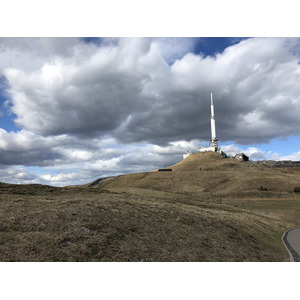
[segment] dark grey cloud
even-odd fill
[[[213,57],[204,57],[190,53],[178,59],[170,66],[166,60],[166,53],[170,52],[170,59],[194,47],[189,40],[184,40],[144,39],[121,39],[116,43],[104,43],[99,46],[81,43],[79,49],[67,47],[69,52],[73,49],[69,58],[61,55],[45,62],[40,69],[30,71],[15,67],[5,69],[4,73],[10,86],[11,109],[17,116],[15,122],[20,127],[44,136],[71,134],[83,137],[110,135],[117,137],[122,143],[145,142],[165,145],[169,142],[183,139],[190,140],[196,138],[203,140],[209,139],[210,91],[214,93],[218,138],[223,141],[229,140],[244,144],[266,142],[276,137],[299,133],[300,122],[298,117],[300,109],[299,92],[300,87],[294,83],[299,80],[298,47],[299,39],[261,38],[245,40],[224,50],[224,52]]]
[[[85,43],[78,38],[60,38],[62,37],[54,38],[13,38],[8,37],[4,38],[0,38],[0,74],[6,68],[15,68],[28,71],[29,72],[39,69],[48,61],[52,61],[54,57],[58,56],[67,58],[74,54],[74,49],[75,47],[77,52],[80,52]],[[93,48],[93,45],[84,46],[85,49],[89,48]]]
[[[210,91],[214,93],[218,138],[223,141],[230,140],[239,143],[254,143],[267,142],[276,137],[298,134],[300,125],[298,116],[300,111],[299,91],[300,87],[294,83],[299,81],[299,39],[271,38],[248,39],[230,47],[214,57],[196,55],[188,52],[193,49],[192,39],[153,39],[145,38],[104,40],[100,44],[86,43],[77,39],[22,39],[2,40],[3,55],[7,57],[9,48],[15,56],[19,54],[24,60],[32,53],[40,52],[35,69],[28,69],[21,60],[10,67],[2,62],[3,73],[9,85],[10,109],[17,116],[15,122],[19,127],[44,136],[71,134],[86,138],[107,135],[116,136],[122,143],[145,142],[165,145],[169,142],[183,139],[190,140],[195,138],[206,140],[210,137],[209,108]],[[171,65],[167,64],[170,60],[175,62]]]
[[[0,150],[0,164],[10,165],[14,165],[33,166],[31,165],[40,166],[47,166],[52,165],[56,162],[55,161],[62,158],[62,156],[58,153],[50,149],[47,151],[35,150],[18,152],[14,151],[6,151]]]
[[[208,57],[204,58],[191,54],[187,55],[171,67],[171,80],[165,88],[162,96],[146,113],[133,115],[125,130],[117,134],[122,141],[136,141],[143,140],[161,144],[170,140],[195,138],[208,140],[210,135],[210,124],[209,120],[210,112],[210,91],[214,92],[214,97],[217,128],[217,135],[221,141],[234,141],[241,144],[266,143],[276,137],[298,134],[300,127],[299,115],[300,105],[299,93],[300,87],[295,83],[299,81],[300,68],[294,50],[299,39],[290,40],[282,39],[249,39],[229,48],[222,54],[218,54],[215,58]]]
[[[146,103],[141,94],[142,88],[141,83],[147,76],[143,70],[138,70],[135,65],[136,57],[130,57],[125,44],[123,51],[118,51],[115,46],[101,48],[90,56],[86,57],[80,57],[79,62],[74,61],[70,62],[61,58],[57,59],[50,63],[45,63],[41,70],[29,73],[13,68],[5,69],[4,73],[11,85],[11,109],[17,116],[15,121],[18,126],[42,135],[58,135],[63,133],[85,135],[90,135],[96,132],[103,134],[116,128],[133,112],[138,112],[147,108]]]
[[[275,138],[300,134],[300,86],[296,83],[300,80],[299,50],[300,40],[296,38],[258,38],[244,40],[211,57],[192,53],[195,46],[193,39],[128,38],[116,39],[105,38],[96,42],[89,42],[79,39],[0,39],[0,72],[5,83],[2,87],[8,107],[15,118],[16,125],[23,130],[17,133],[0,131],[0,164],[7,165],[40,166],[82,170],[81,178],[89,178],[155,168],[177,162],[185,150],[207,143],[210,138],[210,91],[214,95],[217,135],[221,142],[230,141],[240,144],[253,144],[266,143]],[[63,172],[43,177],[35,176],[32,180],[47,181],[65,183],[79,178],[74,171],[69,174]],[[264,153],[251,149],[247,151],[254,157],[266,157]],[[179,140],[182,146],[174,146]]]
[[[51,138],[45,138],[37,136],[27,131],[11,132],[9,133],[2,129],[0,129],[0,164],[7,165],[22,165],[26,166],[37,165],[41,166],[50,165],[63,156],[59,153],[55,147],[60,144],[61,138],[57,137]],[[65,139],[67,143],[68,139]]]
[[[19,182],[26,183],[37,183],[37,175],[29,172],[23,168],[21,167],[9,166],[0,164],[0,182],[15,183],[21,183]]]

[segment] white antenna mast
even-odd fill
[[[213,98],[213,94],[211,92],[211,138],[209,146],[212,147],[218,148],[218,141],[216,137],[216,128],[214,112]]]

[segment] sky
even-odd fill
[[[231,156],[242,151],[253,160],[269,159],[276,160],[300,160],[300,38],[240,38],[236,37],[132,38],[61,38],[0,38],[0,181],[12,183],[37,183],[61,186],[72,184],[84,184],[101,177],[113,176],[127,173],[147,171],[168,166],[181,161],[183,153],[208,145],[210,137],[210,92],[214,97],[217,137],[222,150]]]
[[[58,186],[86,183],[99,177],[148,170],[169,165],[180,160],[183,153],[200,145],[208,146],[210,135],[209,103],[210,91],[214,93],[217,134],[222,149],[230,153],[243,151],[253,159],[288,159],[299,160],[299,101],[297,92],[299,77],[299,39],[277,39],[277,36],[299,37],[299,5],[297,0],[271,1],[253,0],[249,2],[236,0],[222,1],[176,0],[152,1],[122,0],[100,1],[93,0],[63,1],[10,0],[2,3],[2,14],[0,20],[0,37],[69,37],[73,38],[4,38],[0,39],[0,181],[16,183],[40,183]],[[199,273],[199,264],[177,265],[169,273],[159,265],[160,269],[142,266],[132,272],[132,267],[114,270],[110,264],[102,274],[99,270],[83,264],[75,268],[86,276],[79,276],[71,265],[63,270],[64,279],[55,281],[60,272],[38,265],[28,267],[19,265],[17,271],[5,268],[5,280],[13,276],[14,280],[6,280],[4,293],[19,292],[21,297],[40,298],[40,292],[49,278],[55,287],[47,294],[55,296],[64,294],[66,281],[72,284],[80,280],[74,298],[99,294],[98,284],[91,285],[92,280],[103,281],[101,292],[110,297],[117,273],[121,275],[122,294],[136,300],[157,274],[163,274],[163,288],[160,279],[154,283],[159,288],[150,290],[156,299],[164,292],[176,299],[182,296],[199,294],[198,284],[190,284],[203,273],[201,292],[211,297],[212,286],[208,274],[220,274],[221,293],[218,298],[230,295],[230,299],[238,299],[248,283],[247,277],[259,287],[259,293],[270,297],[270,289],[265,290],[265,278],[269,278],[275,298],[290,292],[280,288],[288,277],[277,275],[294,272],[287,265],[253,266],[249,263],[228,274],[227,264],[223,271],[220,264],[202,265]],[[129,39],[83,39],[76,36],[135,37],[175,36],[194,37],[189,39],[146,39],[140,42]],[[238,287],[233,290],[226,278],[234,279]],[[135,297],[132,288],[132,278],[138,282]],[[22,289],[14,290],[16,277]],[[255,297],[258,289],[248,291]],[[254,39],[238,38],[252,36],[261,37]],[[132,103],[127,109],[122,103]],[[257,276],[257,267],[263,277]],[[71,296],[68,288],[66,295]]]

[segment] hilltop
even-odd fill
[[[163,191],[167,191],[176,193],[197,194],[202,198],[209,196],[221,196],[227,198],[237,197],[242,198],[290,198],[295,196],[294,187],[299,186],[300,180],[300,168],[296,167],[282,168],[271,168],[265,165],[250,161],[246,162],[237,160],[233,158],[225,158],[220,154],[212,152],[205,152],[192,154],[185,159],[172,166],[168,167],[173,172],[159,172],[155,170],[151,172],[135,173],[106,179],[99,182],[102,189],[121,188],[138,188]],[[95,185],[92,182],[90,186]]]
[[[241,162],[234,159],[224,158],[216,153],[197,153],[168,168],[173,171],[152,171],[99,179],[83,186],[72,186],[61,188],[39,185],[16,185],[0,183],[0,261],[289,261],[289,256],[281,241],[284,231],[293,227],[299,226],[300,200],[299,194],[293,191],[294,186],[300,186],[300,168],[269,168],[253,162]]]

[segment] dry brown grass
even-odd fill
[[[300,168],[265,168],[254,164],[250,162],[240,162],[234,159],[230,159],[224,158],[217,153],[196,153],[175,165],[169,167],[174,171],[170,172],[158,172],[156,171],[130,174],[125,176],[114,177],[106,180],[101,184],[101,188],[140,188],[181,193],[197,194],[202,198],[223,196],[224,197],[251,198],[261,198],[300,199],[300,194],[294,193],[294,187],[300,185]]]
[[[249,164],[221,158],[213,153],[203,155],[194,155],[172,167],[173,172],[152,172],[133,174],[107,179],[98,188],[78,187],[57,188],[38,185],[18,185],[0,184],[0,261],[7,261],[288,261],[289,257],[281,241],[281,236],[286,229],[299,225],[300,202],[299,196],[292,192],[295,182],[299,184],[299,170],[294,168],[289,171],[281,169],[262,169]],[[267,187],[267,191],[260,191],[260,185]]]

